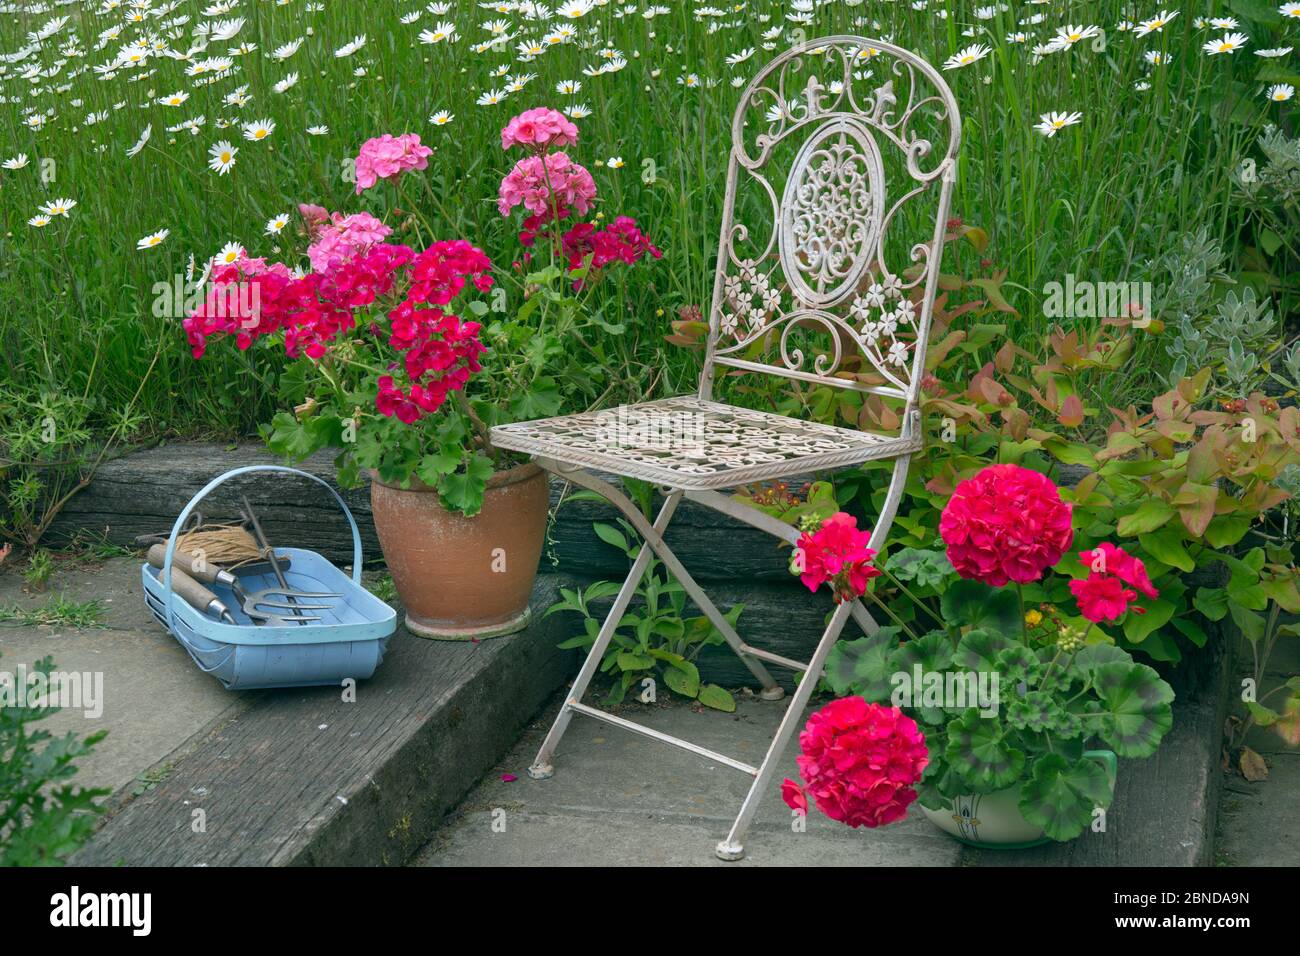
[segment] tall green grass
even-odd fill
[[[1221,12],[1222,3],[1188,4],[1164,31],[1141,39],[1115,30],[1130,3],[1013,4],[983,21],[972,2],[821,4],[806,25],[787,20],[792,3],[748,0],[717,16],[695,16],[704,5],[673,0],[670,13],[649,20],[602,5],[575,22],[583,42],[552,47],[533,63],[515,63],[514,49],[475,54],[485,20],[505,19],[516,33],[540,37],[543,28],[462,0],[409,26],[397,21],[417,3],[332,0],[314,13],[302,1],[244,0],[222,16],[248,20],[232,42],[213,42],[205,56],[246,41],[258,50],[235,58],[237,73],[210,86],[196,86],[176,60],[150,58],[139,82],[128,69],[105,81],[91,69],[69,81],[71,69],[102,63],[141,30],[127,26],[116,43],[67,62],[57,76],[32,82],[11,66],[0,83],[0,159],[26,152],[30,166],[0,176],[0,389],[45,388],[92,396],[105,417],[130,399],[156,353],[154,370],[140,402],[152,430],[190,434],[244,435],[275,407],[276,359],[269,353],[215,349],[199,364],[190,359],[178,319],[153,315],[154,285],[184,273],[190,254],[202,261],[233,239],[255,256],[277,258],[294,237],[263,235],[264,221],[305,201],[388,216],[417,205],[439,238],[464,236],[506,262],[517,246],[492,201],[506,163],[497,133],[509,116],[535,105],[588,104],[574,158],[594,169],[607,214],[633,214],[665,253],[663,261],[621,275],[609,301],[631,321],[624,359],[636,382],[661,392],[691,387],[698,361],[661,341],[677,306],[707,302],[724,182],[729,123],[739,95],[730,78],[749,78],[770,56],[762,33],[781,26],[776,51],[796,37],[854,32],[890,38],[937,63],[971,42],[993,47],[988,58],[947,74],[964,115],[962,163],[952,211],[993,237],[983,266],[969,250],[952,268],[1007,268],[1017,338],[1043,332],[1042,286],[1066,273],[1110,282],[1134,278],[1182,232],[1202,226],[1233,248],[1244,224],[1231,181],[1261,127],[1280,110],[1261,95],[1266,76],[1292,71],[1292,59],[1263,60],[1250,52],[1300,34],[1267,3],[1231,3],[1252,44],[1235,54],[1206,57],[1200,45],[1223,31],[1197,27],[1195,15]],[[437,150],[426,174],[433,193],[384,186],[357,197],[342,171],[366,137],[415,131]],[[52,14],[69,15],[70,23],[33,61],[52,68],[71,32],[89,49],[100,31],[123,22],[124,7],[104,14],[98,1],[39,14],[4,16],[0,53],[12,52]],[[1067,22],[1100,25],[1106,42],[1086,41],[1035,62],[1030,50]],[[505,83],[487,74],[500,64],[538,77],[498,106],[475,106],[479,93]],[[70,216],[39,229],[26,225],[39,204],[64,195],[80,203]],[[207,170],[207,149],[220,138],[239,146],[238,163],[226,177]],[[1041,112],[1081,110],[1083,120],[1048,139],[1032,129]],[[266,142],[249,142],[217,123],[267,118],[278,126]],[[583,76],[606,43],[629,60],[618,74]],[[193,17],[170,44],[184,50],[208,3],[182,2],[173,13]],[[421,45],[417,34],[450,19],[462,35],[454,44]],[[311,29],[299,52],[283,64],[270,58],[271,50]],[[163,227],[172,234],[152,251],[136,252],[136,240]],[[252,103],[238,110],[223,104],[222,96],[246,83]],[[199,113],[207,118],[198,136],[164,129]],[[22,122],[29,106],[57,114],[39,131]],[[336,58],[333,51],[359,33],[369,40],[352,58]],[[180,109],[153,102],[176,89],[192,94]],[[148,123],[153,136],[139,156],[124,155]],[[1142,57],[1150,49],[1172,56],[1172,64],[1150,68]],[[456,114],[450,126],[433,127],[427,118],[441,108]],[[292,71],[301,81],[282,95],[271,86]],[[581,80],[577,97],[554,92],[560,80]],[[733,69],[725,58],[750,46],[755,55]],[[1005,42],[1017,28],[1030,34],[1027,44]],[[85,127],[85,114],[101,111],[109,117]],[[316,123],[330,126],[326,137],[306,134]],[[644,162],[655,164],[654,182],[643,181]],[[620,155],[624,169],[595,168]],[[694,88],[678,82],[688,73],[701,78]],[[1040,25],[1015,25],[1041,13]]]

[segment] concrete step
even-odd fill
[[[339,688],[262,691],[242,710],[221,720],[189,742],[180,755],[161,760],[155,787],[131,799],[129,793],[72,862],[88,865],[373,865],[401,863],[429,839],[444,816],[517,739],[520,731],[577,667],[575,653],[557,650],[562,628],[554,617],[540,621],[540,613],[556,599],[559,577],[540,577],[533,596],[534,624],[518,634],[477,643],[428,641],[400,629],[390,642],[387,657],[373,678],[358,685],[355,702],[345,702]],[[179,714],[186,712],[184,697],[170,701]]]

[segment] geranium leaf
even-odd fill
[[[994,589],[978,581],[964,579],[955,582],[945,591],[941,599],[941,606],[944,619],[955,625],[968,625],[975,628],[985,628],[1003,633],[1019,633],[1021,628],[1018,602],[1014,593],[1006,589]]]
[[[1119,755],[1127,757],[1147,757],[1155,752],[1161,739],[1172,725],[1173,690],[1151,667],[1141,664],[1107,663],[1095,667],[1095,686],[1101,701],[1103,717],[1099,734]]]
[[[1047,754],[1035,761],[1029,779],[1022,785],[1019,806],[1025,820],[1042,828],[1046,835],[1057,841],[1071,840],[1083,833],[1090,824],[1096,809],[1108,807],[1112,798],[1112,787],[1105,770],[1090,758],[1080,758],[1072,762],[1057,754]]]
[[[944,754],[953,769],[974,792],[987,793],[1006,788],[1018,780],[1025,764],[1025,754],[1008,741],[998,721],[982,717],[973,709],[948,724],[948,743]]]
[[[442,476],[438,484],[438,490],[445,503],[451,508],[462,511],[468,517],[474,516],[481,510],[484,491],[488,480],[493,474],[492,462],[484,456],[477,454],[467,462],[465,471]]]
[[[828,655],[823,678],[838,696],[857,694],[869,702],[882,702],[889,699],[891,691],[889,678],[891,673],[890,658],[897,645],[897,639],[900,629],[892,626],[882,628],[874,635],[851,641],[839,641]]]
[[[1014,642],[1002,633],[981,629],[974,629],[963,635],[953,656],[953,663],[962,669],[978,672],[990,672],[996,669],[996,658],[1001,651],[1014,646]]]
[[[1131,666],[1135,661],[1128,652],[1113,644],[1093,644],[1085,646],[1079,650],[1071,662],[1070,669],[1074,675],[1085,681],[1095,681],[1095,673],[1097,668],[1105,664],[1118,663]]]

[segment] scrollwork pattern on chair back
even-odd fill
[[[938,72],[914,54],[882,41],[842,35],[811,42],[775,58],[745,88],[735,116],[710,327],[710,345],[701,394],[711,389],[713,363],[915,400],[960,137],[960,121],[954,97]],[[928,196],[934,212],[918,242],[888,241],[908,203],[923,204]],[[776,157],[798,145],[788,164]]]

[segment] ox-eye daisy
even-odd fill
[[[1154,32],[1160,32],[1174,18],[1178,15],[1178,11],[1161,10],[1157,15],[1146,20],[1140,21],[1134,32],[1136,37],[1142,37]]]
[[[169,234],[169,229],[163,229],[146,236],[137,241],[137,250],[143,251],[154,247],[161,244]]]
[[[277,234],[286,227],[289,221],[289,214],[280,214],[268,220],[266,224],[265,230],[267,234],[272,235]]]
[[[454,118],[455,115],[446,110],[442,110],[433,114],[429,117],[429,121],[432,125],[439,126],[443,126],[449,124]]]
[[[245,256],[245,250],[239,243],[231,241],[224,244],[221,250],[213,260],[220,265],[227,265],[232,264]]]
[[[29,164],[29,159],[26,153],[20,153],[15,156],[5,160],[1,165],[7,170],[14,171],[24,168]]]
[[[45,203],[38,207],[39,211],[48,216],[62,216],[67,217],[70,210],[74,208],[77,204],[75,200],[64,198],[61,198]]]
[[[1282,83],[1274,85],[1268,89],[1266,94],[1271,101],[1278,102],[1284,102],[1290,100],[1294,96],[1295,90],[1294,85]]]
[[[276,124],[271,119],[264,119],[244,124],[242,128],[244,139],[251,141],[258,141],[263,140],[270,136],[273,132]]]
[[[213,145],[209,151],[209,168],[221,175],[227,174],[235,164],[238,148],[233,146],[228,140],[222,140]]]
[[[1212,40],[1204,44],[1203,49],[1208,55],[1214,55],[1234,52],[1245,44],[1248,39],[1246,34],[1239,32],[1235,33],[1229,33],[1216,40]]]
[[[32,216],[28,221],[28,225],[38,228],[41,228],[47,225],[52,221],[51,217],[43,215]]]
[[[1081,112],[1068,113],[1055,111],[1040,116],[1040,121],[1034,128],[1045,136],[1050,138],[1055,135],[1057,131],[1067,126],[1074,125],[1081,121]]]
[[[984,58],[991,52],[991,48],[981,44],[975,44],[965,48],[950,56],[943,64],[942,69],[947,70],[952,70],[970,65]]]

